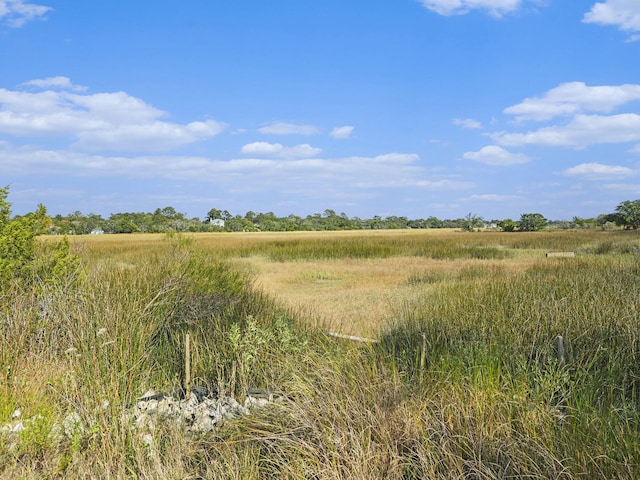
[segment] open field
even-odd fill
[[[581,232],[526,235],[491,232],[471,234],[452,230],[363,231],[229,234],[225,233],[188,235],[199,247],[217,251],[222,257],[231,259],[254,278],[254,285],[306,320],[327,330],[359,336],[375,336],[404,303],[421,294],[429,284],[455,280],[462,275],[485,276],[523,271],[542,259],[547,251],[557,251],[559,237],[564,243],[561,247],[585,252],[602,238],[604,243],[613,241],[611,232]],[[102,236],[82,237],[79,243],[87,243],[122,260],[138,255],[139,249],[148,252],[162,245],[163,235]],[[355,250],[341,252],[335,242]]]
[[[0,299],[3,333],[0,337],[0,439],[0,475],[4,478],[427,478],[636,478],[640,476],[640,255],[640,236],[635,232],[574,231],[523,233],[432,231],[380,231],[324,233],[89,236],[70,239],[82,262],[81,272],[27,288],[17,286]],[[185,333],[192,337],[191,377],[197,384],[215,387],[242,400],[250,386],[277,391],[286,401],[226,424],[213,434],[190,436],[169,424],[148,432],[135,428],[126,415],[134,401],[150,388],[168,391],[185,379]],[[326,338],[325,330],[376,338],[375,345]],[[58,436],[51,435],[70,415],[78,421]],[[573,258],[545,258],[545,252],[576,252]],[[564,356],[558,357],[557,337],[563,336]],[[8,431],[19,423],[25,428],[15,434]]]

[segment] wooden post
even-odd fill
[[[422,374],[424,371],[426,364],[426,352],[427,348],[426,335],[424,332],[422,335],[422,344],[420,360],[420,373]]]
[[[373,339],[367,338],[349,335],[342,334],[333,332],[327,332],[327,335],[336,338],[344,339],[361,342],[376,343],[379,341],[375,339]]]
[[[557,422],[559,426],[563,425],[566,418],[568,409],[567,400],[568,384],[566,383],[558,389],[554,395],[557,399],[557,403],[558,415]],[[558,364],[562,369],[565,365],[565,350],[562,336],[558,335],[556,339],[557,348]]]
[[[565,351],[563,341],[563,337],[559,335],[558,335],[556,339],[557,349],[557,354],[559,363],[561,366],[564,365],[565,361]]]
[[[190,389],[191,378],[190,351],[190,335],[191,334],[187,333],[185,339],[185,383],[184,387],[187,393],[187,396]]]

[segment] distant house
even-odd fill
[[[90,234],[94,235],[98,235],[103,234],[105,233],[103,229],[98,228],[91,231]]]
[[[222,219],[210,219],[209,221],[210,225],[218,227],[222,227],[221,228],[225,226],[225,221]]]

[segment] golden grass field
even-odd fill
[[[501,233],[442,230],[395,230],[391,231],[95,235],[68,238],[80,261],[73,269],[14,286],[10,294],[0,298],[0,440],[0,478],[151,478],[307,479],[386,478],[402,480],[462,478],[640,479],[640,321],[640,262],[640,232],[586,230]],[[150,389],[168,391],[185,381],[186,333],[191,337],[191,377],[201,385],[219,387],[242,401],[251,386],[283,393],[286,401],[227,423],[212,435],[188,436],[170,422],[153,431],[139,430],[126,418],[132,404]],[[71,414],[78,416],[83,424],[59,440],[50,434]],[[324,335],[323,330],[373,338],[377,343],[352,342]],[[19,409],[25,429],[17,434],[5,434]],[[576,252],[573,258],[545,258],[547,252]],[[566,355],[556,348],[562,336]],[[38,266],[47,268],[46,258],[38,258]],[[41,257],[57,250],[44,248]]]
[[[416,297],[425,293],[425,284],[410,281],[426,274],[442,279],[454,279],[465,269],[482,269],[488,273],[520,271],[544,257],[544,251],[539,249],[518,251],[517,257],[500,260],[450,259],[434,259],[420,256],[394,255],[384,258],[297,259],[289,261],[277,261],[262,253],[260,247],[275,242],[299,241],[310,242],[326,240],[383,239],[389,238],[412,241],[448,240],[469,237],[469,233],[448,229],[396,230],[311,232],[211,233],[184,234],[185,238],[192,239],[197,246],[218,251],[254,278],[254,285],[299,316],[328,331],[359,336],[375,336],[383,326],[389,322],[404,303],[414,301]],[[124,267],[142,251],[146,253],[161,248],[166,236],[162,234],[132,234],[128,235],[100,235],[73,237],[72,241],[80,248],[87,248],[118,257]]]

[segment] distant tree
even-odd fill
[[[46,232],[49,221],[44,206],[39,205],[36,212],[11,219],[11,204],[7,201],[9,187],[0,188],[0,293],[2,293],[2,287],[15,277],[23,276],[33,263],[36,250],[36,237]]]
[[[518,225],[516,222],[511,219],[506,219],[504,220],[498,221],[497,224],[500,229],[505,232],[511,232],[515,231],[515,230]]]
[[[616,212],[619,216],[617,218],[620,223],[626,227],[631,227],[635,229],[640,227],[640,200],[636,200],[632,201],[627,200],[619,204],[616,208]]]
[[[603,230],[609,230],[613,229],[617,226],[623,225],[624,222],[621,215],[617,213],[611,213],[609,214],[602,214],[597,217],[597,223],[599,227]]]
[[[424,225],[427,228],[443,228],[443,221],[434,216],[430,216],[425,220]]]
[[[288,217],[284,218],[282,223],[283,227],[286,231],[294,231],[301,230],[301,227],[303,220],[302,218],[291,213]]]
[[[209,222],[215,219],[222,219],[222,214],[221,210],[213,208],[208,211],[206,218],[206,221]]]
[[[521,231],[536,231],[544,229],[548,223],[547,219],[540,213],[527,213],[521,215],[520,221],[518,223],[518,229]]]
[[[37,242],[36,237],[46,232],[50,226],[51,219],[47,216],[45,207],[40,204],[35,212],[11,218],[11,205],[7,200],[9,187],[0,188],[0,304],[6,299],[11,299],[11,295],[5,295],[13,283],[17,282],[23,286],[28,285],[33,281],[40,283],[44,282],[55,281],[77,269],[79,264],[78,260],[70,251],[70,245],[67,239],[57,243],[45,242]]]
[[[463,222],[463,229],[466,231],[472,231],[479,227],[483,225],[483,218],[475,214],[469,213],[464,217]]]
[[[181,216],[175,209],[175,208],[171,206],[166,206],[168,207],[164,207],[161,211],[161,214],[168,219],[174,219]]]
[[[246,231],[245,226],[247,222],[241,215],[231,216],[224,216],[227,217],[222,219],[225,221],[224,230],[233,232],[237,232]]]

